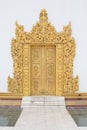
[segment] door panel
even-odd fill
[[[41,46],[35,47],[37,46],[32,46],[31,49],[31,95],[55,95],[55,87],[56,89],[55,82],[55,78],[56,80],[55,73],[55,46]]]
[[[42,84],[42,78],[41,71],[42,73],[41,65],[41,61],[42,55],[41,57],[42,52],[42,48],[40,47],[32,46],[31,49],[31,95],[40,95],[41,88]]]
[[[55,82],[56,77],[55,74],[56,76],[55,71],[55,46],[48,46],[50,47],[45,47],[45,62],[46,66],[45,64],[46,68],[46,71],[45,69],[46,73],[46,88],[48,92],[48,95],[55,95],[55,87],[56,89]]]

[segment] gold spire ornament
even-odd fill
[[[46,21],[47,23],[48,18],[47,13],[45,9],[42,9],[40,15],[39,19],[40,19],[41,22],[45,22]]]

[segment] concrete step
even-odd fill
[[[62,106],[63,107],[64,106],[65,108],[65,101],[64,97],[60,96],[62,97],[56,96],[27,96],[29,97],[24,97],[22,98],[22,102],[21,106],[22,108],[26,107],[35,106]]]

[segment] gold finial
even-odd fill
[[[71,36],[72,32],[71,26],[71,22],[68,22],[70,23],[66,26],[63,26],[63,29],[67,36]]]
[[[48,18],[47,13],[45,9],[42,9],[40,15],[39,19],[40,17],[40,21],[43,21],[41,22],[46,21],[48,20]]]

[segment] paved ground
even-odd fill
[[[75,121],[77,125],[82,127],[85,126],[87,127],[87,107],[79,107],[81,108],[75,107],[76,108],[71,107],[67,107],[67,109],[68,111]]]
[[[0,126],[14,126],[17,120],[21,113],[22,109],[21,108],[16,106],[17,107],[8,106],[10,107],[4,106],[2,107],[0,107]]]
[[[23,109],[23,110],[17,122],[16,123],[15,127],[0,127],[0,130],[87,130],[87,127],[77,127],[77,126],[67,110],[65,106],[64,99],[61,97],[48,97],[44,96],[46,97],[33,97],[25,98],[23,104],[21,105],[26,107],[24,108]]]
[[[77,127],[75,123],[71,117],[66,109],[61,107],[62,108],[60,108],[56,106],[44,106],[40,107],[39,105],[38,107],[34,106],[36,107],[24,108],[23,110],[20,117],[17,122],[15,127],[0,127],[0,130],[87,130],[87,127]]]
[[[17,123],[16,122],[16,127],[23,127],[27,126],[30,130],[59,130],[59,128],[63,128],[63,130],[66,130],[64,129],[65,127],[70,128],[77,128],[76,124],[75,123],[71,117],[68,113],[66,109],[62,107],[60,108],[56,106],[43,106],[41,107],[36,107],[24,108],[24,110],[23,110],[21,115]]]

